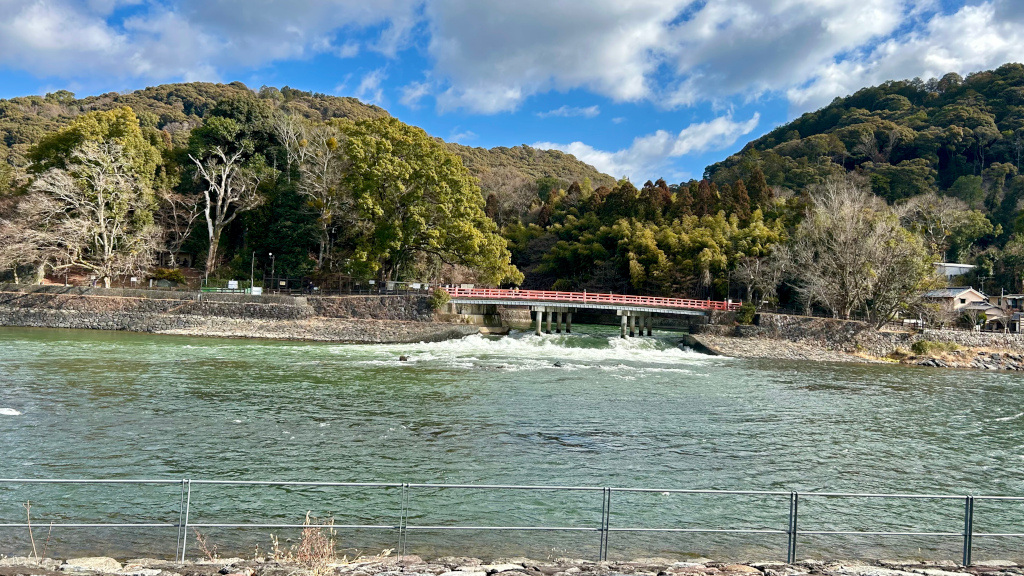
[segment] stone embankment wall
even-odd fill
[[[915,342],[922,341],[950,343],[966,349],[984,349],[1010,351],[1002,354],[983,351],[972,352],[960,351],[951,353],[952,359],[938,360],[931,358],[909,358],[910,362],[930,365],[979,368],[1024,369],[1024,334],[986,333],[955,330],[927,330],[911,332],[878,331],[870,324],[858,321],[762,313],[756,316],[754,326],[698,325],[692,331],[695,343],[725,354],[800,359],[835,359],[845,355],[881,358],[909,354]],[[778,342],[787,342],[787,346],[780,346]],[[822,352],[836,353],[831,356]]]
[[[0,285],[0,325],[13,326],[113,330],[215,336],[298,339],[346,342],[414,342],[424,340],[441,340],[476,333],[476,327],[435,322],[427,297],[407,296],[296,297],[139,290],[129,290],[50,286]]]

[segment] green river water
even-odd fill
[[[678,336],[622,340],[609,328],[580,326],[574,335],[481,337],[438,343],[369,346],[192,338],[108,332],[0,328],[0,478],[118,478],[551,485],[639,488],[1001,495],[1024,496],[1024,377],[1015,374],[902,367],[744,360],[706,356],[677,348]],[[396,524],[400,515],[401,490],[194,485],[190,523],[300,523],[307,512],[342,524]],[[416,526],[600,526],[603,493],[420,488],[409,491],[408,524]],[[177,522],[181,484],[141,486],[0,484],[0,524],[25,522],[24,502],[30,500],[37,544],[41,548],[50,522]],[[788,520],[789,496],[735,496],[613,492],[610,527],[733,528],[785,530]],[[800,497],[800,530],[963,532],[963,500],[895,500]],[[407,551],[424,555],[597,557],[598,532],[410,531]],[[754,560],[785,558],[786,535],[611,532],[609,558],[697,555]],[[799,536],[797,557],[832,557],[960,559],[961,537]],[[172,556],[177,542],[175,528],[53,528],[47,555]],[[1024,532],[1024,502],[978,501],[975,506],[975,531],[990,533]],[[207,528],[202,531],[225,552],[251,556],[257,543],[264,550],[275,532],[286,542],[296,530]],[[394,530],[345,530],[338,532],[344,549],[375,552],[398,544]],[[1024,537],[974,537],[975,558],[1024,558]],[[0,527],[0,555],[28,552],[27,529]]]

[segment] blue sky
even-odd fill
[[[940,76],[951,71],[966,73],[1024,59],[1024,3],[1020,0],[955,1],[943,0],[609,0],[349,0],[0,0],[0,98],[68,89],[81,96],[177,81],[241,81],[255,89],[267,84],[355,97],[383,106],[399,118],[445,139],[481,147],[527,145],[564,150],[608,173],[641,181],[663,177],[673,182],[700,176],[705,166],[739,149],[745,142],[798,115],[865,86],[891,79]]]

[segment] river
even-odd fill
[[[530,334],[408,345],[365,346],[250,340],[223,340],[110,332],[0,328],[0,478],[129,478],[548,485],[740,490],[1024,495],[1024,378],[1016,374],[891,366],[785,362],[711,357],[680,349],[670,332],[653,338],[619,339],[615,329],[577,325],[577,334],[538,337]],[[398,521],[400,495],[396,490],[312,489],[196,485],[189,514],[192,523],[297,523],[309,512],[342,524],[392,524]],[[134,486],[0,485],[0,523],[23,523],[29,499],[37,544],[42,548],[48,522],[176,522],[181,485]],[[499,525],[598,526],[601,519],[601,492],[512,492],[495,490],[413,489],[410,494],[409,525]],[[789,497],[613,492],[611,527],[786,529]],[[963,531],[964,501],[801,498],[800,530]],[[594,532],[554,533],[410,531],[407,551],[430,556],[449,554],[595,557],[600,537]],[[785,559],[786,535],[611,532],[608,557],[700,555],[742,559]],[[959,560],[960,537],[806,536],[798,539],[798,557],[916,557]],[[53,528],[50,554],[174,555],[175,529]],[[1024,503],[976,502],[976,532],[1024,532]],[[295,530],[207,529],[207,539],[228,552],[251,554],[275,532],[286,542]],[[398,537],[389,531],[341,530],[338,537],[348,551],[394,548]],[[1024,538],[975,537],[975,559],[1023,557]],[[0,527],[0,555],[27,552],[27,530]]]

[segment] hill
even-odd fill
[[[242,95],[251,95],[252,91],[240,81],[227,84],[194,82],[155,86],[127,93],[110,93],[78,99],[72,92],[59,91],[41,96],[29,96],[0,100],[0,166],[23,167],[27,163],[26,154],[44,135],[65,126],[77,117],[88,112],[112,110],[124,106],[132,107],[143,127],[159,130],[176,145],[184,145],[192,128],[202,125],[208,113],[220,103]],[[448,147],[460,155],[471,172],[481,180],[484,194],[506,192],[510,186],[533,183],[542,178],[555,178],[565,187],[574,180],[588,178],[597,185],[614,183],[612,178],[562,152],[537,150],[526,146],[488,149],[467,147],[449,142]],[[272,102],[274,106],[310,119],[323,120],[335,118],[362,119],[389,116],[387,111],[377,106],[365,104],[357,99],[302,91],[287,87],[282,88],[264,87],[258,91],[258,98]],[[0,185],[3,185],[3,172],[0,168]]]
[[[747,177],[754,165],[760,167],[770,185],[800,190],[837,172],[856,171],[868,176],[873,191],[891,203],[934,191],[962,199],[972,207],[981,209],[1008,232],[1012,229],[1024,194],[1024,180],[1017,179],[1024,145],[1024,65],[1011,63],[994,70],[973,73],[964,78],[955,73],[926,81],[920,79],[893,81],[862,89],[823,108],[800,117],[745,145],[741,152],[707,168],[704,176],[719,184]]]

